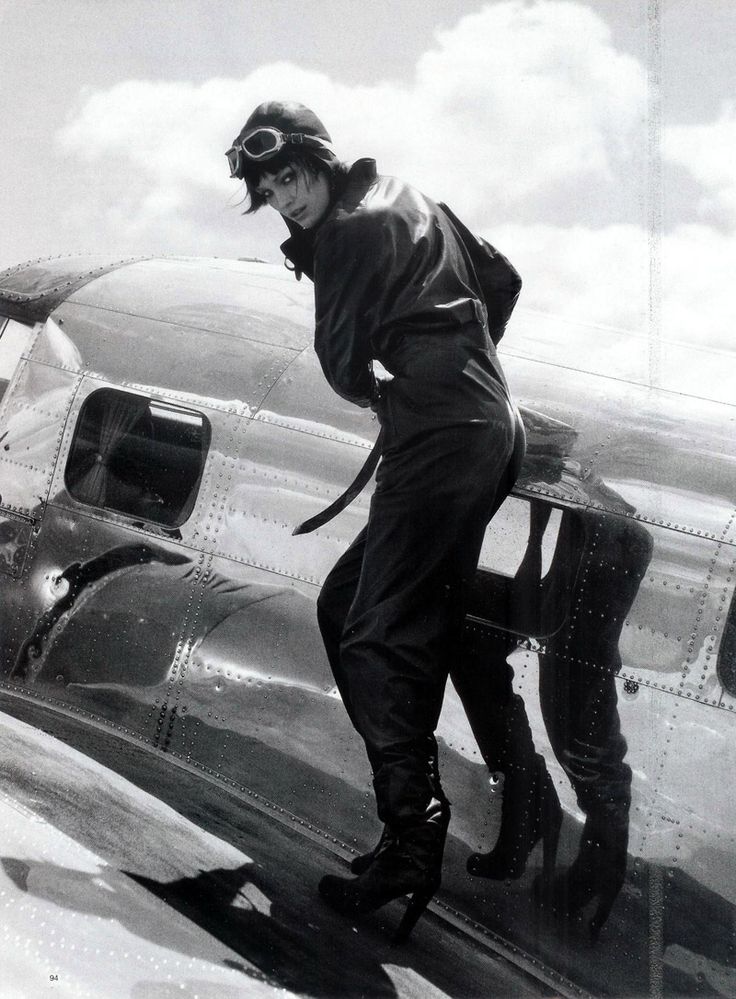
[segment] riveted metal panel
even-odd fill
[[[66,366],[78,365],[79,369],[123,387],[127,386],[172,399],[192,403],[197,401],[229,411],[249,413],[258,407],[278,377],[294,358],[295,352],[285,348],[121,314],[64,303],[52,319],[68,341],[65,347]],[[34,347],[33,358],[48,364],[56,363],[60,352],[58,332],[53,343],[49,326]]]
[[[524,363],[510,357],[506,366],[511,387],[519,403],[540,414],[552,413],[561,426],[542,418],[527,420],[530,447],[517,489],[632,516],[642,522],[668,526],[699,536],[720,539],[731,519],[734,503],[733,488],[736,472],[736,406],[666,393],[598,375]]]
[[[299,283],[283,268],[261,263],[214,260],[160,259],[147,261],[107,275],[82,289],[71,297],[71,302],[122,313],[129,316],[140,316],[205,332],[215,332],[298,350],[311,343],[313,326],[313,297],[310,283]]]
[[[31,548],[34,535],[34,520],[5,510],[0,510],[0,572],[17,579],[22,573],[27,554]]]
[[[624,728],[631,748],[634,733],[651,732],[651,747],[640,737],[639,752],[629,752],[630,763],[649,783],[649,809],[642,809],[643,836],[632,843],[638,855],[632,870],[648,874],[646,898],[648,905],[646,925],[656,930],[663,994],[732,995],[736,976],[733,958],[733,935],[736,882],[732,858],[735,847],[736,804],[730,789],[736,764],[736,718],[733,713],[699,705],[692,699],[667,697],[656,693],[654,709],[635,727]]]
[[[527,359],[537,361],[556,370],[562,380],[567,378],[569,369],[607,376],[613,375],[628,381],[646,383],[649,369],[649,343],[645,334],[635,330],[629,331],[553,315],[525,307],[522,303],[516,308],[505,335],[500,344],[499,351],[505,366],[507,359]]]
[[[128,258],[115,260],[99,255],[79,255],[79,256],[39,259],[23,263],[0,273],[0,314],[27,323],[45,320],[56,307],[72,292],[108,272],[142,258]]]
[[[7,684],[54,704],[110,724],[153,744],[160,733],[167,680],[176,665],[190,628],[192,597],[200,556],[183,549],[167,538],[146,538],[118,523],[109,523],[52,505],[47,509],[37,540],[37,553],[19,585],[6,589],[3,604],[3,668]]]
[[[636,508],[636,517],[693,534],[721,539],[733,512],[736,469],[736,406],[711,403],[698,399],[651,394],[645,390],[631,388],[624,397],[610,399],[600,410],[610,426],[610,443],[600,453],[594,465],[595,474]]]
[[[622,801],[619,819],[625,821],[628,840],[628,861],[625,879],[600,941],[593,948],[585,931],[590,907],[570,922],[552,913],[546,916],[529,903],[530,882],[470,882],[463,910],[521,946],[531,946],[537,955],[583,986],[600,991],[600,982],[615,980],[615,994],[646,995],[653,970],[666,981],[665,994],[714,994],[704,980],[727,982],[733,980],[732,949],[734,882],[729,859],[734,849],[735,799],[728,793],[734,766],[733,751],[736,720],[733,715],[603,671],[596,663],[549,656],[544,648],[519,650],[509,659],[515,673],[514,690],[522,697],[537,749],[543,756],[566,814],[557,864],[561,871],[569,864],[586,820],[577,797],[587,774],[594,789],[593,773],[602,781],[602,801]],[[567,703],[586,714],[586,741],[564,737],[555,752],[555,717]],[[560,763],[580,772],[583,779],[576,792]],[[486,806],[491,812],[493,796],[500,797],[504,783],[494,792],[492,779]],[[477,837],[480,801],[470,819]],[[631,772],[631,805],[627,807],[627,767]],[[530,919],[537,936],[527,929]]]
[[[731,549],[727,556],[726,569],[726,583],[720,594],[718,610],[724,621],[723,630],[719,644],[716,669],[718,678],[723,685],[722,703],[731,710],[736,710],[736,549]]]
[[[703,710],[692,700],[671,698],[661,706],[660,722],[666,728],[666,737],[657,755],[657,767],[647,769],[655,794],[650,822],[651,836],[657,840],[656,854],[664,864],[690,876],[698,883],[736,904],[736,872],[732,864],[724,861],[736,849],[736,801],[727,791],[731,784],[736,763],[736,714],[716,709]],[[723,863],[718,863],[716,857],[706,855],[708,841],[723,851]],[[687,753],[682,752],[682,738],[687,740]],[[646,848],[648,853],[655,855],[651,841]]]
[[[80,379],[72,373],[22,361],[0,407],[0,493],[2,506],[11,511],[36,518],[47,497],[67,416]]]
[[[730,404],[736,399],[736,372],[732,353],[699,343],[696,333],[690,343],[668,339],[665,329],[655,338],[646,333],[647,317],[642,316],[639,328],[625,329],[577,320],[527,308],[521,305],[516,310],[499,350],[505,365],[518,359],[540,362],[554,370],[562,383],[582,372],[661,391]],[[646,273],[649,265],[643,265],[642,273]]]
[[[648,684],[673,694],[714,706],[726,704],[734,699],[724,697],[723,686],[716,669],[719,647],[723,638],[728,602],[733,591],[734,549],[721,543],[650,525],[646,528],[652,539],[652,557],[626,619],[621,638],[622,677],[638,684]],[[611,577],[611,588],[615,591],[615,576]]]
[[[331,389],[321,371],[315,352],[310,348],[300,354],[278,380],[257,416],[259,420],[298,430],[330,440],[342,440],[364,444],[374,442],[379,428],[377,420],[370,410],[358,407],[342,399]]]
[[[0,320],[0,400],[8,388],[21,359],[27,358],[32,343],[38,333],[38,327],[32,327],[10,320]]]
[[[123,731],[252,796],[313,834],[350,847],[367,847],[377,833],[367,762],[333,687],[317,630],[314,602],[323,575],[365,521],[369,493],[314,536],[291,537],[293,525],[334,499],[362,464],[375,428],[369,417],[330,396],[311,353],[280,352],[272,370],[253,347],[258,377],[251,381],[250,342],[205,389],[212,344],[221,339],[202,291],[172,323],[163,315],[141,327],[147,350],[188,339],[189,370],[160,356],[143,376],[134,333],[118,341],[128,358],[111,359],[93,340],[124,327],[94,328],[93,314],[135,325],[139,320],[101,306],[63,306],[88,331],[78,340],[52,317],[32,350],[53,378],[81,380],[39,531],[28,530],[30,552],[17,579],[0,571],[4,683]],[[539,561],[539,600],[551,599],[553,577],[563,580],[568,602],[546,630],[525,633],[510,660],[534,735],[566,811],[556,874],[564,874],[579,847],[583,815],[579,799],[598,781],[605,793],[631,789],[627,875],[597,947],[588,945],[585,916],[567,921],[531,902],[542,859],[535,851],[518,881],[471,878],[464,870],[468,852],[492,846],[502,806],[455,696],[448,696],[440,723],[443,774],[454,812],[443,874],[442,901],[475,931],[502,935],[516,947],[594,989],[611,982],[619,994],[646,995],[654,979],[669,993],[733,992],[733,832],[734,708],[716,669],[735,576],[732,408],[686,399],[677,414],[676,397],[597,372],[577,374],[550,363],[544,368],[509,358],[512,381],[524,387],[531,446],[519,492],[498,524],[487,540],[481,570],[514,578],[528,555]],[[119,376],[126,364],[140,366],[127,386],[202,409],[212,423],[212,443],[197,503],[179,538],[72,503],[63,490],[63,470],[74,419],[83,398],[108,380],[91,376],[87,353]],[[503,672],[507,646],[490,646],[479,666],[490,676]],[[534,535],[531,519],[552,507],[548,527]],[[497,637],[497,623],[476,616],[471,626]],[[29,501],[29,516],[7,514],[14,524],[29,525],[39,510]],[[167,307],[176,310],[179,285],[172,279]],[[250,387],[244,395],[228,393],[241,379]],[[200,336],[186,323],[191,319],[209,330]],[[161,327],[176,330],[171,340],[157,338]],[[630,355],[610,349],[607,364]],[[568,740],[566,722],[583,720]]]
[[[218,514],[218,553],[281,574],[319,584],[335,561],[367,520],[368,490],[336,518],[312,534],[294,537],[291,532],[302,521],[330,504],[352,481],[365,460],[369,449],[256,420],[249,423],[243,420],[226,500]]]
[[[363,819],[372,817],[373,805],[365,794],[369,780],[362,753],[334,687],[317,628],[315,608],[316,587],[256,567],[214,557],[200,578],[201,587],[199,637],[191,646],[166,696],[171,712],[167,727],[166,750],[199,767],[215,772],[251,794],[271,803],[277,810],[340,840],[354,827],[355,814],[346,819],[351,805]]]

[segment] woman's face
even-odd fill
[[[320,171],[315,177],[300,166],[288,165],[275,173],[264,173],[258,185],[257,190],[267,203],[282,215],[305,229],[313,228],[326,214],[330,200],[330,190],[327,175]]]

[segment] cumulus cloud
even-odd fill
[[[418,64],[414,94],[423,112],[424,131],[433,176],[445,185],[458,175],[458,159],[471,172],[472,186],[463,190],[464,209],[474,214],[495,212],[517,216],[520,210],[542,213],[560,186],[566,195],[573,185],[583,185],[588,199],[600,201],[600,195],[616,180],[621,166],[637,148],[646,96],[644,72],[635,59],[614,50],[606,24],[589,9],[562,1],[530,6],[521,2],[500,4],[464,18],[454,30],[440,33],[438,47],[424,55]],[[448,141],[436,142],[438,123]]]
[[[682,225],[664,233],[658,246],[653,250],[646,228],[628,224],[600,228],[505,225],[494,231],[494,238],[526,277],[521,303],[552,315],[581,323],[608,326],[643,334],[650,332],[650,255],[656,251],[661,275],[661,297],[657,309],[657,335],[664,340],[706,344],[717,349],[732,350],[736,310],[731,289],[736,268],[736,238],[733,233],[719,232],[706,225]]]
[[[223,165],[222,152],[253,106],[270,95],[296,96],[319,111],[346,157],[375,154],[384,170],[401,174],[441,197],[453,198],[472,220],[518,218],[520,212],[534,220],[564,204],[569,218],[579,220],[581,212],[605,212],[606,197],[614,196],[622,164],[629,163],[643,141],[644,73],[635,59],[614,50],[606,24],[585,6],[554,0],[533,5],[511,0],[462,18],[454,29],[438,33],[436,46],[419,59],[412,84],[381,83],[371,86],[346,86],[287,62],[258,67],[243,80],[214,79],[201,84],[129,81],[88,97],[78,115],[59,134],[61,148],[90,164],[122,162],[134,167],[140,180],[181,197],[181,188],[225,193],[232,188]],[[569,191],[583,194],[571,205]]]
[[[564,227],[543,225],[512,225],[503,226],[493,232],[493,238],[517,266],[522,275],[534,275],[526,278],[522,302],[539,310],[579,322],[611,326],[634,331],[646,332],[649,310],[649,242],[647,232],[641,227],[631,224],[622,224],[593,229],[581,226]]]
[[[733,231],[721,233],[706,225],[688,225],[678,227],[664,236],[661,249],[662,263],[662,327],[669,338],[705,344],[713,347],[732,351],[736,313],[733,292],[733,277],[736,272],[736,235]]]
[[[736,174],[734,170],[734,151],[736,147],[736,107],[733,102],[726,102],[722,107],[720,117],[714,122],[702,124],[672,125],[665,130],[663,138],[665,155],[670,161],[685,167],[703,188],[698,207],[702,220],[736,228]]]
[[[59,150],[78,164],[80,187],[66,218],[70,230],[96,232],[96,242],[127,252],[142,250],[279,258],[275,248],[284,231],[271,211],[243,220],[237,210],[238,185],[229,179],[223,153],[254,105],[268,98],[296,98],[313,107],[324,120],[344,158],[375,155],[382,171],[399,175],[453,206],[473,228],[486,234],[517,263],[525,278],[524,303],[563,315],[643,331],[647,329],[650,252],[658,253],[667,297],[660,312],[668,334],[720,342],[733,307],[727,295],[722,261],[734,259],[734,236],[701,227],[681,227],[666,233],[661,245],[652,246],[646,226],[646,72],[638,60],[616,49],[605,21],[589,7],[566,0],[504,0],[461,18],[454,27],[437,33],[434,46],[419,59],[411,80],[350,86],[289,62],[260,65],[242,79],[213,79],[200,84],[132,80],[87,96],[57,137]],[[713,152],[702,162],[694,153],[704,137],[682,128],[670,127],[665,136],[664,154],[693,173],[713,205],[729,207],[735,192],[723,150],[733,147],[733,108],[709,132]],[[689,267],[695,251],[713,267],[702,274]]]

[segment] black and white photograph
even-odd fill
[[[694,999],[736,996],[736,488],[736,3],[714,0],[0,0],[0,83],[4,100],[0,218],[0,999]]]

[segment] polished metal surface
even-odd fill
[[[376,421],[329,392],[311,350],[311,289],[276,267],[231,261],[153,260],[127,264],[79,285],[42,323],[28,306],[28,335],[0,404],[0,615],[3,691],[96,726],[273,803],[340,852],[364,849],[378,833],[365,757],[336,693],[317,630],[314,603],[325,573],[366,521],[369,490],[335,520],[310,536],[292,538],[292,527],[333,500],[352,479],[376,436]],[[520,880],[494,881],[465,874],[469,851],[490,849],[498,828],[503,779],[484,766],[477,742],[495,733],[471,732],[457,694],[449,687],[439,731],[446,787],[454,807],[441,901],[467,923],[592,995],[734,994],[736,982],[733,928],[736,911],[736,805],[728,790],[736,764],[734,593],[736,586],[736,457],[734,367],[715,352],[661,344],[655,368],[645,337],[567,324],[520,309],[503,342],[504,365],[527,426],[529,449],[520,480],[488,531],[471,600],[468,634],[478,673],[503,677],[507,657],[538,751],[544,755],[565,812],[557,869],[566,870],[578,851],[586,790],[609,768],[613,799],[632,798],[615,814],[629,825],[626,880],[595,946],[587,938],[587,918],[568,920],[534,906],[532,887],[542,861],[535,850]],[[189,516],[169,530],[161,518],[132,515],[70,495],[65,476],[77,424],[88,398],[105,388],[202,414],[211,432],[204,470]],[[100,431],[100,463],[111,476],[107,454],[124,442],[124,428],[111,417]],[[6,294],[45,284],[36,263],[31,277],[21,269],[0,276]],[[46,287],[58,272],[74,276],[69,262],[51,267]],[[561,722],[563,705],[578,714]]]
[[[4,933],[12,945],[4,948],[2,995],[31,998],[52,993],[89,999],[177,995],[235,999],[280,996],[375,994],[437,999],[472,991],[479,980],[497,995],[524,997],[577,993],[562,982],[541,984],[485,944],[455,930],[449,914],[437,912],[427,920],[410,953],[400,954],[382,944],[380,928],[357,937],[352,928],[324,907],[315,908],[310,883],[324,866],[336,862],[327,849],[261,801],[257,806],[227,788],[210,783],[159,754],[156,759],[129,741],[57,716],[59,739],[41,730],[49,721],[38,704],[15,704],[24,721],[0,713],[0,747],[5,765],[0,776],[0,819],[4,831],[0,871]],[[349,967],[338,957],[348,947],[352,953]]]

